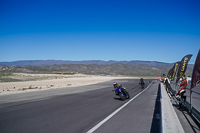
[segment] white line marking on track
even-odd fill
[[[147,86],[149,87],[146,88],[131,99],[119,108],[107,117],[96,125],[91,129],[85,133],[92,133],[96,130],[107,121],[121,110],[126,106],[137,97],[149,88],[153,81]]]

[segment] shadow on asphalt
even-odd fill
[[[153,133],[160,133],[160,129],[161,125],[160,126],[161,122],[161,112],[160,108],[161,110],[160,96],[161,92],[160,85],[159,83],[157,95],[156,99],[155,104],[154,112],[152,121],[151,130],[150,132]]]
[[[114,99],[120,101],[125,101],[129,99],[123,100],[120,98],[114,97]]]

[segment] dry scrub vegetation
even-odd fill
[[[66,78],[75,77],[77,77],[73,75],[75,74],[67,74],[63,73],[65,74],[61,73],[49,74],[34,74],[20,73],[4,72],[0,72],[0,82],[13,82],[28,81],[37,81],[42,80],[57,79]],[[80,77],[79,75],[78,77]]]
[[[4,94],[9,93],[17,92],[30,91],[34,91],[44,89],[51,89],[64,88],[78,86],[93,84],[119,78],[124,78],[124,77],[101,76],[88,75],[80,74],[71,74],[73,75],[65,74],[35,74],[17,73],[13,73],[5,74],[0,77],[1,82],[0,83],[0,93]],[[7,79],[9,80],[5,82],[5,79]],[[126,78],[128,78],[129,77],[125,77]]]

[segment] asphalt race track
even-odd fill
[[[9,102],[0,103],[0,133],[79,133],[86,132],[92,128],[97,124],[108,116],[128,101],[121,101],[118,96],[115,96],[113,90],[112,92],[113,86],[112,85],[114,81],[110,81],[92,85],[87,86],[83,86],[80,88],[86,88],[90,87],[101,88],[96,90],[89,91],[71,94],[67,94],[59,92],[59,94],[55,94],[53,97],[49,95],[44,98],[40,95],[39,99],[31,99],[30,93],[25,93],[22,95],[27,95],[26,99],[19,101],[15,101],[13,105]],[[135,96],[143,90],[139,85],[139,79],[125,79],[121,80],[117,80],[118,83],[122,84],[129,92],[132,99]],[[154,96],[149,106],[153,105],[149,112],[150,112],[148,125],[146,131],[153,131],[152,128],[153,116],[154,110],[155,100],[157,96],[158,84],[153,84],[155,89],[150,92],[151,95]],[[96,132],[102,132],[99,130],[106,130],[106,128],[112,129],[116,129],[115,124],[117,127],[117,121],[122,121],[125,125],[128,118],[128,113],[126,117],[114,117],[111,122],[114,124],[110,127],[105,125],[104,124],[105,128],[99,128]],[[132,108],[137,105],[133,105],[132,107],[128,107],[123,111],[134,112],[136,116],[144,116],[143,111],[145,107],[141,105],[141,112],[136,108]],[[140,101],[144,103],[149,100],[145,99],[145,95],[138,96]],[[138,123],[138,119],[131,119],[137,124],[141,125],[141,128],[143,123]],[[138,102],[133,100],[130,104],[139,104]],[[153,79],[146,80],[144,81],[149,84]],[[73,89],[78,89],[79,87],[73,87]],[[115,130],[111,130],[110,133],[115,132]],[[0,100],[5,97],[0,96]],[[126,132],[132,132],[131,130]],[[146,88],[148,84],[144,87]],[[140,129],[135,129],[136,131]],[[12,96],[15,97],[15,95]]]

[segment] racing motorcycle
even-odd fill
[[[145,83],[144,82],[140,83],[142,82],[138,83],[140,84],[143,89],[145,87]]]
[[[119,96],[122,101],[123,99],[123,101],[127,99],[130,99],[130,96],[127,90],[123,87],[122,86],[121,84],[119,87],[120,88],[115,89],[115,94]]]

